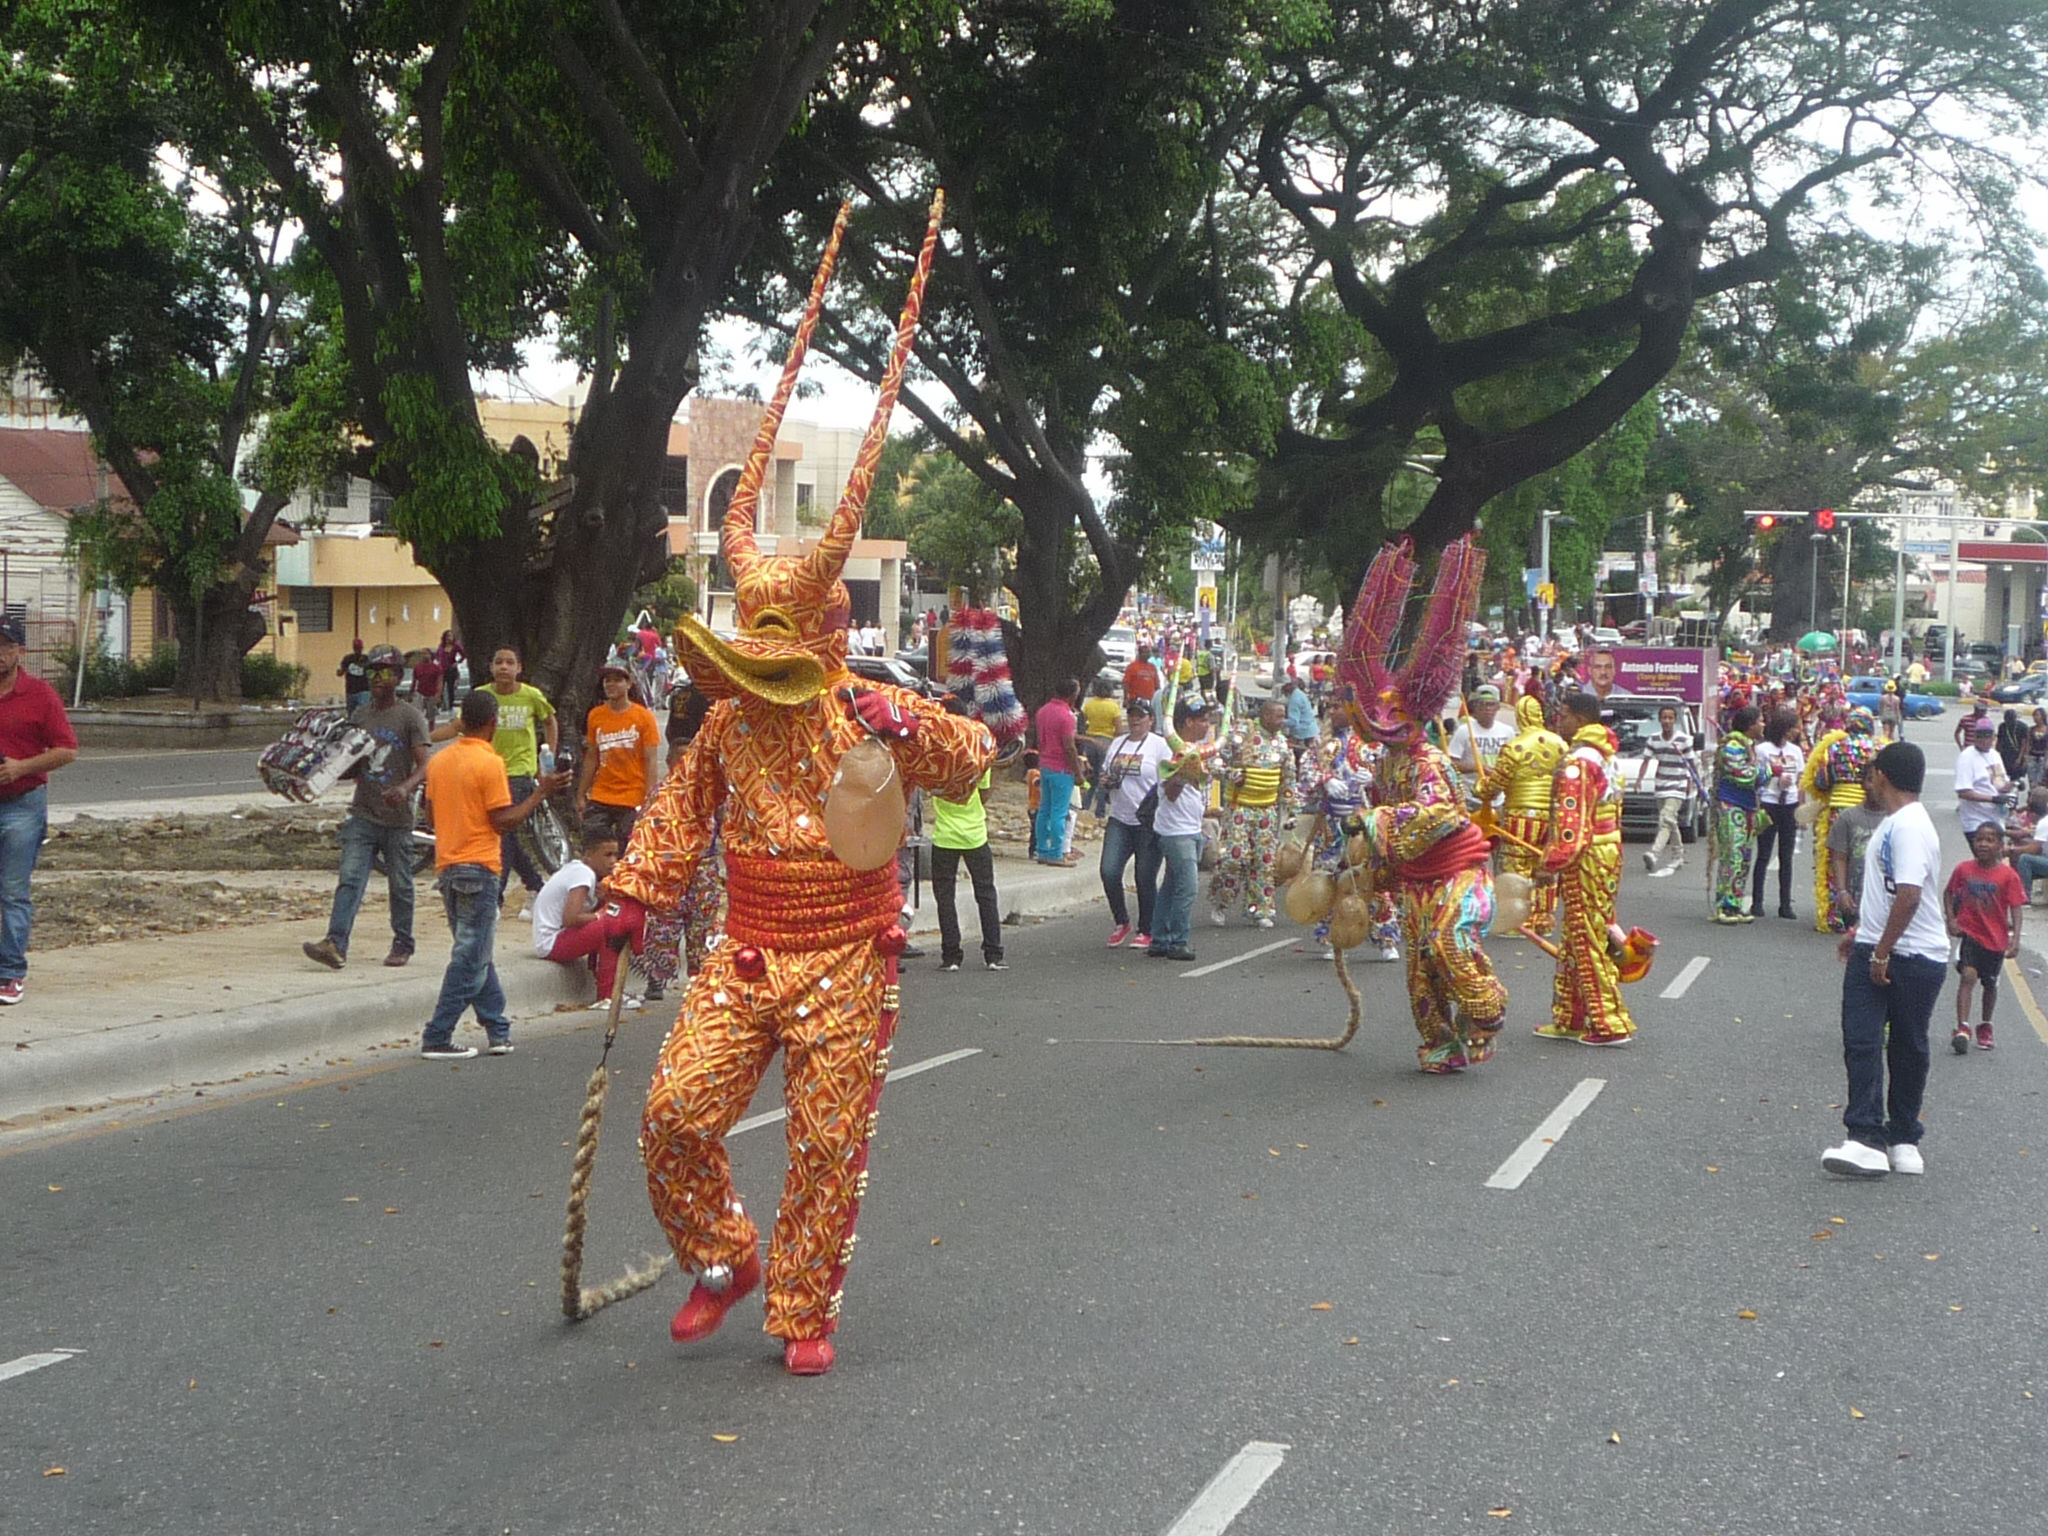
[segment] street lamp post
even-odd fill
[[[1542,509],[1539,513],[1540,535],[1539,546],[1540,588],[1548,588],[1551,584],[1551,531],[1553,523],[1561,523],[1567,527],[1575,526],[1575,519],[1559,511]],[[1551,607],[1539,599],[1539,637],[1548,640]]]

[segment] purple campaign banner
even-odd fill
[[[1712,650],[1695,648],[1613,646],[1616,689],[1632,694],[1675,696],[1697,706],[1717,698],[1719,687],[1718,653]]]

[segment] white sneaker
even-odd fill
[[[1227,923],[1227,915],[1222,907],[1212,907],[1209,914],[1209,918],[1213,926],[1224,927]]]
[[[1336,951],[1334,946],[1326,945],[1318,953],[1317,958],[1323,961],[1334,961],[1336,957]]]
[[[1258,929],[1265,930],[1270,930],[1275,926],[1273,918],[1261,916],[1256,921],[1255,925]]]
[[[518,915],[518,921],[526,922],[530,923],[533,919],[532,907],[528,905],[522,908]]]
[[[1645,851],[1642,856],[1645,871],[1651,874],[1657,873],[1656,859],[1653,851]]]
[[[1648,878],[1662,878],[1671,876],[1676,873],[1677,866],[1662,869],[1650,868]]]
[[[1823,1168],[1834,1174],[1852,1177],[1873,1178],[1882,1177],[1891,1171],[1892,1163],[1886,1152],[1849,1138],[1838,1146],[1830,1148],[1822,1155]]]
[[[1925,1173],[1924,1160],[1917,1145],[1904,1143],[1891,1146],[1889,1150],[1889,1164],[1891,1172],[1902,1175],[1920,1175]]]
[[[1380,957],[1383,962],[1394,963],[1402,959],[1398,946],[1389,944],[1381,947]]]

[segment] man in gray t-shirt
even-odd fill
[[[429,753],[429,732],[424,716],[413,705],[397,700],[396,691],[404,663],[395,646],[374,647],[367,659],[371,701],[351,714],[350,724],[369,733],[376,746],[358,776],[350,810],[340,830],[340,872],[327,934],[322,940],[301,945],[308,958],[337,970],[345,964],[353,923],[361,905],[374,858],[383,854],[394,941],[384,965],[402,967],[413,955],[414,863],[412,793],[424,776]]]

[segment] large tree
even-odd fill
[[[1243,455],[1267,449],[1278,412],[1268,377],[1243,348],[1241,294],[1269,283],[1258,249],[1222,200],[1222,149],[1241,125],[1241,66],[1248,30],[1272,30],[1280,7],[1220,0],[1185,5],[1158,0],[973,0],[954,28],[904,27],[841,67],[777,167],[773,192],[791,212],[782,229],[778,283],[750,311],[758,320],[789,312],[836,201],[851,187],[859,206],[842,273],[857,299],[831,304],[817,346],[865,378],[878,379],[892,313],[934,182],[946,188],[949,231],[931,282],[916,355],[920,369],[900,398],[926,432],[1017,514],[1015,671],[1023,698],[1035,704],[1063,677],[1093,672],[1098,637],[1116,620],[1151,542],[1239,505],[1248,484]],[[1093,457],[1107,467],[1109,496],[1099,503],[1090,472]]]
[[[1250,165],[1295,226],[1299,305],[1334,308],[1361,338],[1335,386],[1299,400],[1261,503],[1262,517],[1309,541],[1340,537],[1356,570],[1388,523],[1385,492],[1419,448],[1438,454],[1431,493],[1408,526],[1425,548],[1467,531],[1494,497],[1576,455],[1614,428],[1679,362],[1698,305],[1793,270],[1855,197],[1888,204],[1910,185],[1942,199],[1989,241],[2024,241],[2009,195],[2023,171],[1986,146],[2039,125],[2047,10],[2030,0],[1635,0],[1561,0],[1539,5],[1428,6],[1333,0],[1328,30],[1312,46],[1276,49]],[[1502,267],[1534,270],[1511,313],[1499,304]],[[1582,259],[1589,245],[1629,253],[1620,271]]]
[[[322,443],[334,445],[334,423],[311,404],[320,367],[285,335],[298,305],[289,268],[290,244],[263,189],[211,157],[205,111],[166,73],[142,63],[143,41],[125,18],[82,0],[37,0],[8,9],[8,52],[0,58],[0,354],[26,361],[91,433],[116,482],[100,505],[72,517],[72,543],[90,571],[131,590],[147,585],[170,610],[178,646],[177,687],[194,697],[239,698],[242,657],[267,631],[250,602],[263,576],[265,539],[296,488],[318,469]],[[244,453],[268,414],[278,415],[264,452]],[[243,483],[255,487],[254,507],[244,509]]]
[[[696,380],[700,334],[756,228],[754,184],[859,14],[859,0],[738,0],[722,7],[679,7],[648,0],[264,0],[195,17],[171,0],[133,0],[157,15],[184,68],[210,82],[329,273],[364,469],[396,493],[390,523],[448,589],[470,650],[519,646],[532,681],[572,702],[591,693],[598,664],[635,587],[662,571],[660,482],[670,421]],[[541,484],[532,458],[492,445],[479,423],[477,371],[518,366],[522,344],[556,338],[589,377],[560,482]]]

